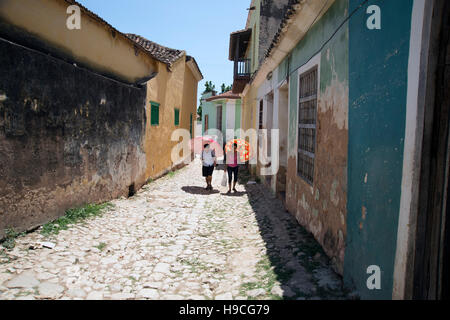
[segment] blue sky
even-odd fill
[[[233,75],[233,64],[228,60],[229,40],[229,33],[245,28],[248,11],[246,10],[250,5],[250,0],[193,0],[189,1],[183,0],[79,0],[79,2],[108,22],[121,32],[138,34],[150,40],[172,48],[184,50],[196,59],[205,79],[199,83],[199,99],[206,80],[211,81],[216,85],[216,89],[220,91],[221,83],[232,85]]]

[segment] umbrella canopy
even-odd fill
[[[191,139],[190,143],[190,147],[192,151],[196,154],[201,154],[203,150],[203,148],[205,144],[209,144],[211,149],[215,150],[216,157],[223,157],[223,150],[219,143],[212,139],[208,137],[204,136],[205,137],[198,137]]]
[[[252,155],[251,153],[250,144],[246,141],[242,139],[234,139],[229,141],[228,141],[225,147],[225,152],[227,153],[232,151],[233,149],[233,145],[237,143],[237,151],[240,157],[241,162],[244,162],[249,161]]]

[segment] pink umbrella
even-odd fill
[[[215,150],[216,157],[223,157],[223,150],[219,143],[208,137],[197,137],[190,140],[190,147],[192,151],[196,154],[201,154],[203,150],[205,144],[209,144],[211,149]]]

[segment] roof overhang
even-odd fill
[[[197,81],[198,82],[202,80],[204,78],[198,65],[195,59],[191,56],[186,56],[186,63],[189,68],[194,75]]]
[[[220,95],[214,96],[212,96],[206,99],[207,102],[225,100],[237,100],[242,98],[237,94],[233,94],[232,92],[227,92]]]
[[[229,60],[231,61],[235,61],[236,60],[244,57],[249,43],[251,38],[252,30],[253,29],[249,28],[248,29],[237,31],[230,34],[229,56]],[[236,57],[236,49],[238,44],[239,44],[239,48],[238,57]]]

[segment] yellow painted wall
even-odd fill
[[[185,57],[181,57],[172,67],[172,72],[168,71],[166,65],[162,63],[158,63],[158,76],[150,81],[148,83],[146,110],[147,120],[145,146],[147,161],[146,178],[154,179],[162,175],[173,168],[174,164],[171,159],[171,153],[172,149],[178,142],[171,142],[171,135],[175,129],[182,128],[189,130],[189,119],[191,112],[195,119],[198,81],[187,66],[185,61]],[[159,111],[159,125],[155,126],[151,126],[151,103],[152,101],[160,104]],[[180,125],[175,127],[175,108],[180,109]]]
[[[251,86],[249,90],[245,94],[245,95],[242,99],[242,125],[244,130],[246,131],[250,129],[258,129],[257,116],[258,118],[259,105],[257,99],[257,88]],[[250,169],[252,174],[256,174],[256,166],[251,166]]]
[[[0,0],[0,19],[24,32],[32,35],[36,38],[47,43],[50,47],[55,48],[64,55],[73,58],[73,60],[106,74],[112,74],[131,83],[148,76],[156,69],[156,62],[144,50],[140,48],[136,57],[134,46],[125,35],[118,33],[113,36],[111,28],[81,10],[81,30],[69,30],[65,24],[69,16],[66,11],[70,4],[63,0]]]
[[[195,124],[197,113],[197,92],[198,82],[194,75],[190,69],[191,68],[186,68],[184,84],[183,105],[181,116],[181,124],[183,128],[189,130],[190,124],[190,116],[192,113],[192,135],[196,134],[195,133]]]

